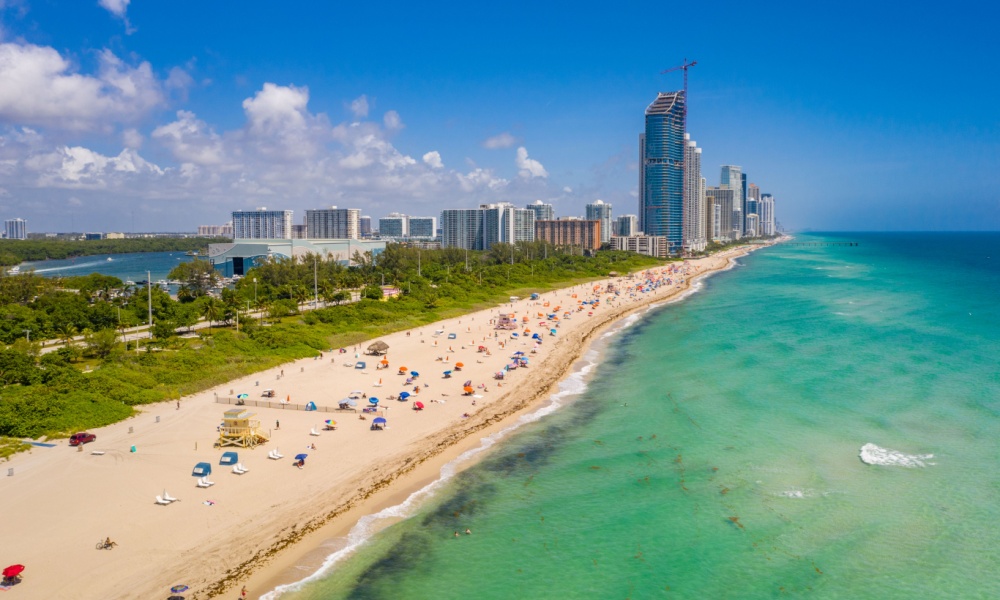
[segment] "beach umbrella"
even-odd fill
[[[419,373],[415,371],[411,371],[410,374],[413,377],[418,377],[419,375]]]
[[[303,453],[295,455],[295,460],[297,461],[301,460],[303,461],[307,458],[308,454]]]
[[[340,401],[339,404],[345,404],[349,406],[356,406],[356,403],[357,404],[355,400],[351,398],[345,398]]]
[[[186,591],[189,589],[189,585],[180,584],[182,585],[176,585],[170,588],[171,593],[178,593]]]
[[[334,426],[336,425],[336,421],[331,419],[329,419],[325,421],[325,425],[326,424],[330,426]]]
[[[465,386],[463,389],[466,394],[471,394],[475,392],[471,386]]]
[[[373,419],[372,423],[377,425],[378,424],[386,424],[386,419],[382,417],[378,417],[374,419]]]
[[[249,394],[245,393],[242,393],[237,395],[237,399],[245,399],[249,398]]]
[[[464,363],[460,362],[456,362],[454,366],[457,368],[461,368],[464,367]]]
[[[424,404],[422,402],[418,401],[414,403],[414,407],[419,410],[424,408]]]
[[[15,564],[5,568],[2,573],[4,578],[12,578],[17,576],[25,570],[25,566],[20,564]]]
[[[376,405],[379,403],[379,399],[376,397],[372,397],[368,398],[368,400],[372,405]]]
[[[449,370],[448,371],[444,371],[443,373],[446,377],[451,375],[453,371]]]
[[[383,341],[380,340],[375,342],[368,346],[368,353],[381,353],[386,351],[390,347]]]
[[[409,392],[405,392],[405,391],[400,393],[399,397],[404,400],[408,398],[411,394]]]
[[[470,386],[472,385],[472,381],[470,380],[466,380],[468,381],[464,382],[463,386]]]
[[[379,362],[384,365],[388,365],[389,363],[388,359],[383,359]]]

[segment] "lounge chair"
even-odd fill
[[[319,436],[321,435],[320,432],[315,429],[315,427],[313,427],[310,431],[310,435],[313,436]]]
[[[163,499],[169,502],[172,502],[179,501],[179,499],[171,496],[169,494],[166,490],[164,490],[163,495]]]
[[[248,470],[244,468],[243,467],[242,463],[237,463],[233,468],[233,473],[242,475],[243,474],[247,472]]]
[[[284,457],[284,455],[280,453],[280,449],[279,448],[275,448],[273,452],[274,452],[274,456],[278,459],[280,459]]]
[[[206,475],[206,477],[203,477],[202,480],[208,487],[215,485],[215,482],[209,480]]]
[[[158,495],[157,495],[155,499],[156,499],[156,503],[160,505],[167,505],[171,503],[171,501],[167,500],[165,500]]]
[[[268,453],[268,458],[274,460],[278,460],[284,457],[283,456],[278,450],[279,449],[274,449]]]
[[[210,485],[206,483],[205,479],[204,477],[197,479],[197,487],[201,488],[205,488],[210,487]]]

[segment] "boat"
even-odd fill
[[[198,256],[198,252],[196,251],[187,251],[185,254],[188,256]]]
[[[156,285],[163,286],[167,286],[168,284],[169,283],[165,280],[161,279],[162,280],[155,281]]]
[[[9,269],[8,273],[12,275],[14,275],[19,274],[20,270],[20,266],[14,266]]]
[[[111,257],[107,257],[106,261],[108,262],[112,262],[113,260],[113,258]]]
[[[127,280],[124,282],[126,286],[135,286],[136,284],[137,283],[131,280]]]

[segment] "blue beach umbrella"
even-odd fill
[[[443,372],[444,375],[448,376],[452,374],[452,371],[450,370],[448,370]]]
[[[386,424],[387,422],[385,418],[381,417],[377,417],[371,422],[374,424]]]
[[[368,398],[368,400],[372,405],[376,405],[379,403],[379,399],[376,397],[372,397]]]
[[[297,461],[302,460],[304,461],[307,457],[308,455],[304,453],[303,453],[295,455],[295,460]]]
[[[419,375],[419,373],[415,371],[411,371],[410,374],[413,377],[418,377]]]
[[[186,591],[190,588],[188,587],[190,586],[181,584],[182,585],[176,585],[170,588],[171,593],[178,593]]]
[[[402,392],[401,392],[399,396],[401,400],[404,400],[408,398],[411,394],[408,392],[404,392],[406,391]]]
[[[237,399],[245,399],[249,398],[249,395],[246,393],[242,393],[237,395]]]

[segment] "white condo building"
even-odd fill
[[[5,228],[4,232],[7,239],[15,239],[24,240],[27,236],[27,221],[19,218],[5,220]]]
[[[703,252],[707,247],[706,226],[706,201],[704,185],[704,180],[701,173],[701,157],[702,149],[697,147],[696,142],[691,140],[689,134],[685,133],[685,166],[683,196],[683,216],[682,247],[685,252]]]
[[[550,220],[555,220],[554,211],[554,206],[551,204],[544,203],[540,200],[536,200],[535,202],[526,206],[527,209],[533,211],[535,214],[535,221]]]
[[[734,240],[743,238],[743,207],[745,204],[745,199],[743,196],[743,184],[742,169],[740,166],[728,165],[721,166],[720,184],[719,188],[726,189],[730,189],[734,191],[733,205],[732,209],[733,213],[730,218],[730,227],[731,231],[728,235],[729,239]]]
[[[265,206],[254,210],[232,212],[233,234],[235,239],[292,239],[292,210],[268,210]]]
[[[772,236],[776,234],[775,216],[774,209],[774,197],[770,194],[762,194],[759,203],[758,207],[760,235],[765,236]]]
[[[335,206],[328,209],[306,210],[305,229],[305,237],[309,239],[360,239],[360,209],[340,209]]]
[[[496,243],[514,243],[522,241],[535,241],[535,212],[526,208],[517,208],[510,203],[483,204],[477,209],[447,209],[441,212],[441,247],[454,247],[479,250],[486,250]]]
[[[631,236],[640,234],[639,225],[639,219],[637,215],[620,215],[614,222],[614,229],[611,234],[614,236]]]

